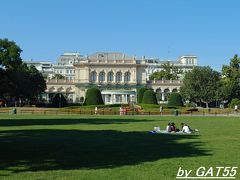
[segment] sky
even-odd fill
[[[236,54],[240,54],[240,1],[236,0],[40,0],[36,1],[30,0],[0,0],[1,11],[0,34],[0,38],[7,38],[17,43],[23,51],[21,55],[24,60],[32,59],[38,61],[49,60],[55,63],[59,56],[65,52],[78,52],[84,55],[91,54],[98,52],[122,52],[131,55],[151,57],[157,57],[161,59],[170,59],[175,60],[182,55],[194,55],[198,56],[198,64],[202,66],[210,66],[215,69],[220,71],[223,64],[228,64],[231,58]]]

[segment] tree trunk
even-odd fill
[[[208,102],[204,102],[206,103],[206,108],[209,108]]]

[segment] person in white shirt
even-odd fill
[[[169,122],[168,125],[166,127],[166,132],[171,132],[171,124]]]
[[[185,133],[191,133],[191,131],[188,125],[186,124],[185,123],[182,129],[182,132]]]

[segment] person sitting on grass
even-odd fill
[[[172,122],[170,127],[171,129],[170,133],[171,132],[176,132],[177,130],[177,129],[174,122]]]
[[[182,129],[183,134],[184,133],[189,133],[187,134],[191,133],[198,132],[200,131],[198,129],[194,129],[194,130],[190,128],[191,127],[186,124],[185,123]]]
[[[191,133],[190,127],[186,124],[185,123],[182,129],[182,132],[185,133]]]
[[[169,124],[166,126],[166,132],[171,132],[171,123],[167,123]]]

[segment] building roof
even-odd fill
[[[95,53],[91,55],[88,56],[88,59],[92,59],[95,60],[99,59],[99,60],[103,59],[106,60],[104,59],[111,60],[132,60],[136,57],[132,56],[130,56],[123,53],[117,52],[98,52],[96,53]]]

